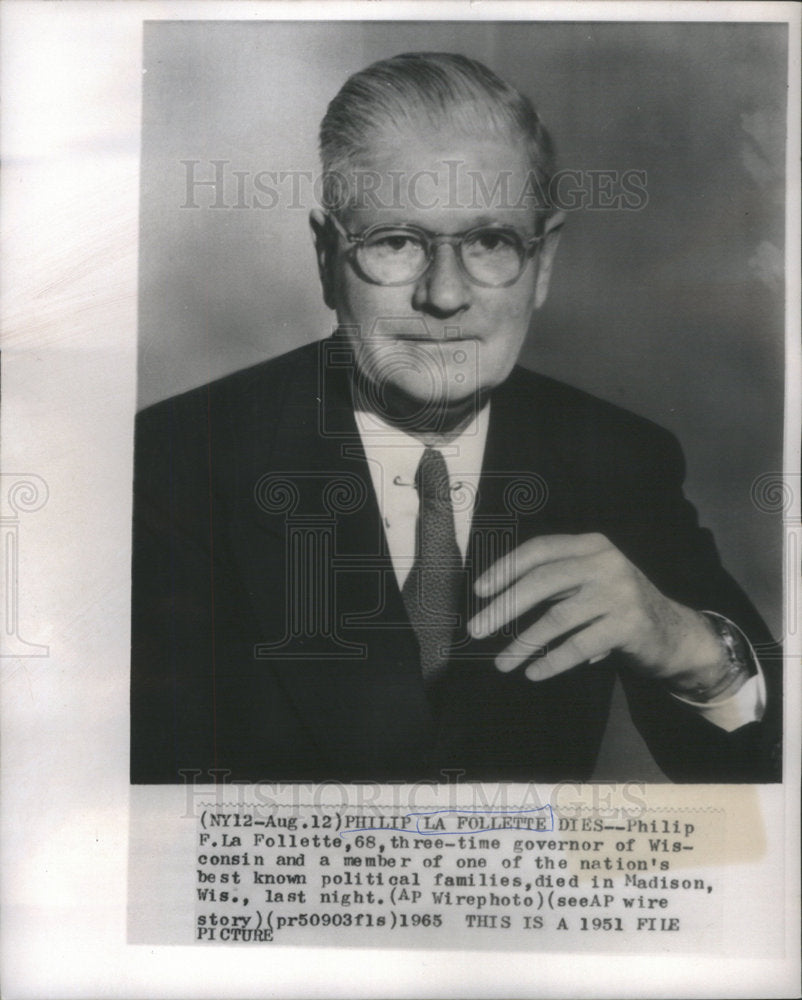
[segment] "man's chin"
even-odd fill
[[[415,407],[422,410],[438,410],[445,413],[451,410],[464,410],[476,396],[475,386],[471,385],[461,385],[446,393],[416,392],[413,388],[401,387],[396,395],[405,397],[409,406]]]
[[[412,432],[419,430],[447,430],[459,424],[466,424],[478,412],[484,401],[481,393],[477,391],[474,383],[460,385],[448,392],[433,392],[430,384],[423,386],[415,383],[400,382],[391,384],[385,383],[380,394],[371,393],[370,408],[377,416]]]

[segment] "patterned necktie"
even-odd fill
[[[407,613],[418,638],[424,684],[429,687],[446,668],[454,629],[456,625],[462,568],[462,561],[456,538],[447,467],[442,453],[428,446],[423,453],[414,481],[420,498],[416,540],[416,560],[401,590]]]

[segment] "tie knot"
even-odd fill
[[[421,458],[416,474],[415,483],[420,497],[425,500],[437,500],[441,502],[450,504],[450,486],[447,466],[441,452],[431,447],[426,447]]]

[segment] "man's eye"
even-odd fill
[[[419,250],[421,246],[420,242],[414,237],[408,234],[398,233],[378,235],[369,241],[368,246],[386,252],[399,253]]]
[[[510,234],[493,230],[486,230],[478,233],[470,240],[471,247],[479,251],[490,252],[500,250],[508,250],[514,246],[514,240]]]

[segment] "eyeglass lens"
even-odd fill
[[[358,248],[357,254],[360,265],[367,276],[378,283],[399,284],[414,281],[426,270],[430,257],[426,239],[421,235],[388,227],[374,230]],[[525,252],[515,232],[490,228],[477,230],[464,236],[459,248],[462,264],[469,276],[484,284],[494,286],[506,284],[519,276]]]

